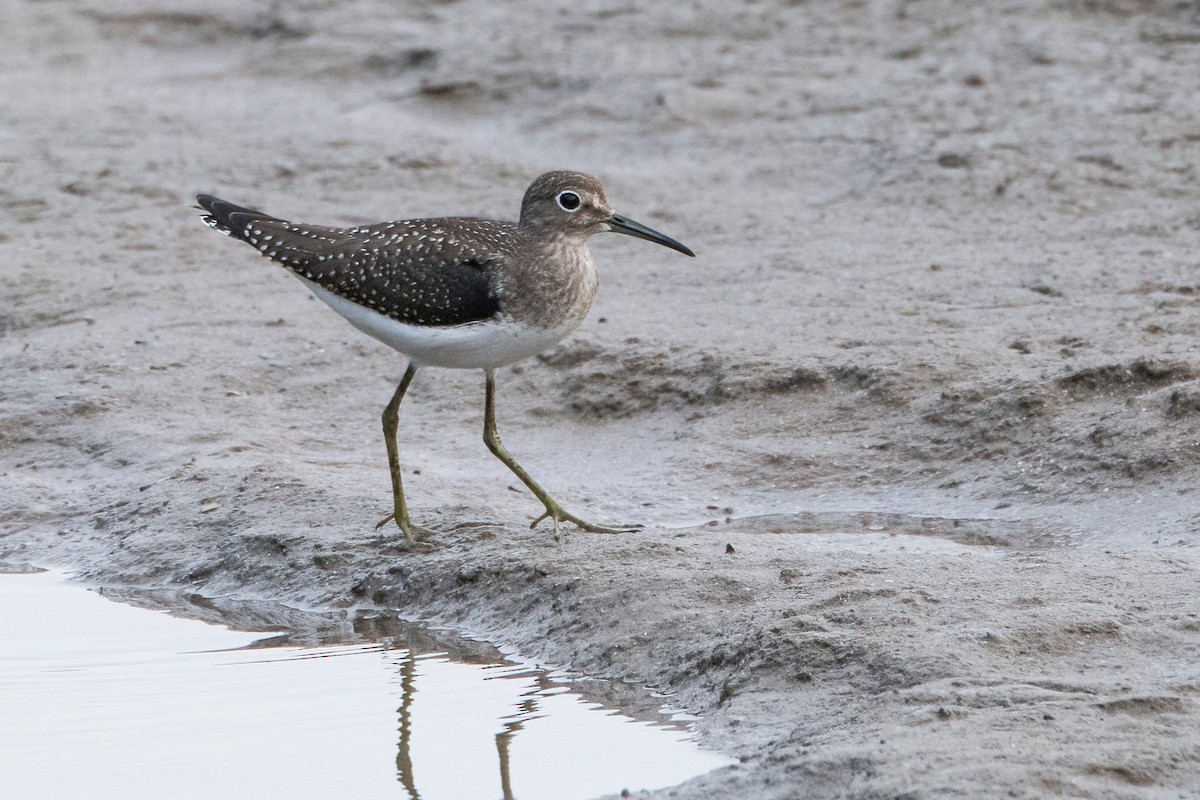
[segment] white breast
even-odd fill
[[[444,327],[429,327],[402,323],[329,292],[313,282],[300,278],[314,294],[358,329],[409,357],[418,365],[465,369],[493,369],[531,357],[551,347],[578,327],[580,320],[570,320],[555,328],[545,328],[526,325],[501,317],[491,320]]]

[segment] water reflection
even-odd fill
[[[348,622],[259,604],[229,608],[205,599],[188,606],[195,616],[259,621],[258,630],[286,623],[292,634],[248,634],[108,602],[53,575],[0,577],[0,765],[5,798],[76,796],[124,798],[141,796],[294,798],[310,796],[407,797],[411,800],[502,798],[570,800],[630,789],[666,787],[729,762],[723,757],[697,749],[683,731],[662,726],[661,697],[602,682],[574,681],[503,660],[488,644],[444,637],[394,618],[374,616]]]
[[[498,718],[499,730],[493,734],[500,795],[504,800],[514,800],[511,755],[519,733],[525,730],[527,723],[546,718],[550,712],[542,707],[550,698],[563,695],[575,704],[579,699],[543,673],[522,668],[492,666],[484,669],[484,680],[501,680],[508,684],[504,693],[512,712]],[[413,704],[419,696],[418,666],[422,659],[410,652],[400,660],[398,667],[400,678],[401,702],[398,710],[399,736],[396,763],[398,779],[412,800],[422,800],[414,764],[414,741]],[[573,784],[578,770],[560,762],[540,765],[553,776],[569,778]],[[464,735],[476,735],[487,729],[461,724],[465,721],[457,718],[455,724]],[[545,796],[562,797],[569,787],[555,787]],[[582,746],[579,752],[588,752],[588,747]],[[609,713],[609,719],[622,719]],[[482,762],[487,759],[476,755]],[[617,770],[621,764],[613,764]],[[449,755],[456,756],[457,750]],[[426,771],[425,778],[431,777]]]
[[[640,722],[593,702],[542,671],[513,664],[468,665],[454,662],[442,654],[420,654],[413,650],[390,654],[398,681],[396,776],[411,800],[468,796],[514,798],[583,798],[627,788],[660,788],[728,762],[718,756],[691,748],[684,730],[665,727],[662,713],[642,714],[654,720]],[[465,795],[464,768],[469,764],[478,775],[477,795]],[[691,754],[702,759],[686,769]]]

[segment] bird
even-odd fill
[[[424,367],[483,370],[485,377],[484,441],[487,449],[509,468],[545,507],[529,528],[550,519],[556,534],[564,521],[588,532],[619,533],[637,529],[593,524],[567,511],[521,467],[503,444],[497,430],[495,408],[496,370],[549,349],[581,326],[598,292],[598,277],[587,242],[595,233],[614,232],[654,242],[693,258],[696,254],[680,242],[612,210],[599,179],[579,172],[559,170],[537,176],[524,193],[517,223],[464,216],[410,219],[353,227],[332,227],[291,222],[205,194],[196,195],[204,224],[246,243],[299,278],[314,294],[356,328],[409,358],[406,370],[381,416],[393,493],[392,512],[375,527],[379,529],[393,521],[411,546],[438,533],[412,521],[403,487],[398,445],[399,408],[416,374]]]

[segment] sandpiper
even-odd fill
[[[495,419],[495,370],[542,352],[575,330],[582,323],[597,293],[598,279],[586,241],[594,234],[610,230],[655,242],[694,257],[694,253],[681,243],[611,210],[599,180],[578,172],[554,171],[539,176],[526,190],[518,223],[463,217],[415,219],[344,228],[293,223],[204,194],[197,195],[206,225],[251,245],[301,279],[315,295],[360,330],[409,357],[407,368],[382,417],[393,491],[393,511],[377,528],[393,520],[411,544],[434,532],[411,521],[402,485],[397,439],[399,405],[419,368],[426,366],[483,370],[486,377],[484,443],[539,499],[546,509],[530,526],[550,518],[557,530],[560,522],[570,522],[586,531],[615,533],[630,530],[592,524],[566,511],[520,466],[500,441]]]

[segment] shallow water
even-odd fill
[[[543,672],[514,663],[472,664],[391,642],[317,647],[263,647],[263,636],[119,604],[70,583],[60,574],[0,574],[0,795],[9,800],[55,797],[123,798],[409,798],[413,800],[504,798],[570,800],[621,791],[665,787],[731,762],[727,758],[698,748],[685,730],[637,720],[593,703]]]

